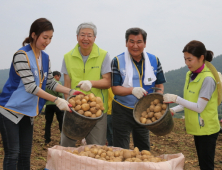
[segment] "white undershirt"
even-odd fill
[[[39,68],[41,71],[42,65],[42,60],[41,51],[38,59],[37,58],[38,62]]]

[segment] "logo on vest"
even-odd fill
[[[38,72],[39,71],[35,70],[35,73],[34,73],[37,78],[38,76]]]
[[[95,66],[91,67],[91,69],[95,68],[99,68],[99,66]]]
[[[189,93],[195,94],[194,93],[196,92],[194,92],[190,90],[189,89]]]
[[[44,73],[45,81],[47,78],[47,72]]]

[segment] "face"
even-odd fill
[[[54,78],[58,81],[59,81],[61,76],[55,75]]]
[[[146,46],[146,44],[143,40],[143,38],[142,34],[136,35],[131,35],[133,34],[129,35],[128,41],[126,43],[126,47],[127,47],[129,52],[133,58],[140,57],[143,51]]]
[[[93,30],[89,28],[83,28],[85,29],[81,29],[79,33],[79,35],[77,35],[77,40],[79,44],[81,49],[85,50],[89,50],[92,49],[93,45],[95,41],[95,38]]]
[[[188,67],[190,71],[195,71],[203,65],[204,56],[202,54],[201,57],[199,59],[195,56],[194,56],[191,54],[187,52],[184,52],[184,55],[185,63]]]
[[[33,44],[31,44],[35,47],[36,51],[45,50],[45,49],[51,42],[51,40],[53,36],[53,31],[52,30],[46,31],[42,32],[38,38],[37,40],[37,37],[33,31],[32,36],[32,37],[34,40]]]

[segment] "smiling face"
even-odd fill
[[[77,40],[79,45],[82,50],[92,50],[93,45],[95,41],[96,36],[95,38],[94,34],[93,29],[89,28],[84,28],[80,30],[78,35],[77,36]]]
[[[135,35],[131,34],[132,35],[129,35],[128,41],[126,43],[126,47],[127,47],[129,52],[133,58],[136,58],[141,57],[141,53],[142,54],[145,47],[146,47],[146,43],[144,42],[142,34]]]
[[[45,49],[51,42],[51,40],[53,36],[53,30],[48,30],[50,31],[46,31],[42,32],[38,38],[37,40],[37,34],[36,36],[34,32],[32,33],[32,37],[34,41],[33,41],[32,45],[35,50],[36,53],[38,54],[41,50],[45,50]]]
[[[195,71],[203,65],[204,57],[202,54],[201,57],[199,59],[195,56],[194,56],[191,54],[187,52],[184,52],[185,65],[186,64],[188,66],[189,70],[193,72],[194,71]]]

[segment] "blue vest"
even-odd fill
[[[144,74],[143,74],[145,70],[145,64],[143,61],[142,66],[142,72],[141,77],[139,71],[135,65],[133,61],[132,63],[133,69],[133,87],[142,87],[149,93],[153,93],[153,89],[150,89],[155,86],[155,82],[154,82],[150,85],[145,85],[143,81],[144,79]],[[135,104],[138,100],[135,96],[131,94],[132,95],[123,96],[115,95],[114,99],[120,104],[131,109],[133,109]],[[123,82],[124,82],[126,74],[125,71],[125,56],[123,52],[122,54],[118,55],[117,58],[119,68],[120,72]],[[151,54],[147,53],[148,56],[155,75],[157,74],[157,60],[155,56]]]
[[[26,92],[24,85],[18,73],[16,72],[12,62],[9,74],[9,77],[6,83],[3,88],[2,92],[0,95],[0,107],[13,112],[26,115],[32,117],[37,116],[41,111],[46,101],[45,99],[40,98],[37,96],[33,94]],[[38,63],[37,59],[30,45],[28,45],[21,48],[17,51],[17,53],[22,52],[26,54],[27,60],[34,77],[36,85],[45,90],[48,75],[49,63],[49,57],[45,52],[41,51],[42,57],[42,67],[44,74],[42,78],[41,77],[40,71],[37,63]]]

